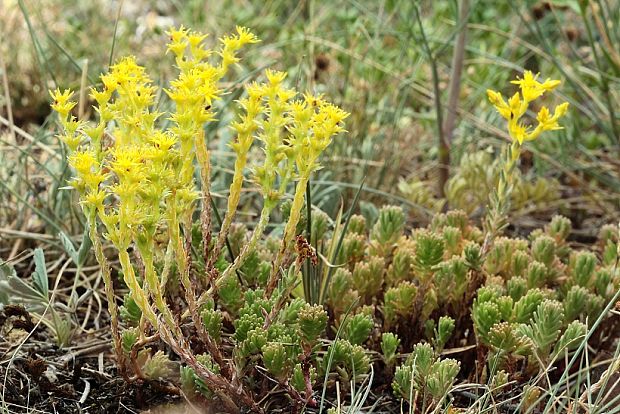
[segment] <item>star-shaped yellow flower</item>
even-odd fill
[[[555,108],[553,116],[550,112],[548,108],[543,106],[537,114],[538,125],[534,128],[520,121],[527,111],[530,103],[540,97],[546,92],[553,90],[560,84],[560,80],[554,80],[548,79],[541,83],[537,79],[539,75],[535,75],[530,71],[525,71],[522,78],[510,82],[519,86],[521,92],[517,92],[506,102],[500,92],[491,90],[487,90],[488,99],[502,117],[507,120],[507,124],[509,134],[512,139],[518,141],[520,145],[525,141],[531,141],[535,139],[544,131],[562,129],[558,121],[568,111],[568,103],[562,103]]]

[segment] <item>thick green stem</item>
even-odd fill
[[[210,271],[210,268],[216,260],[210,252],[210,248],[212,236],[211,229],[212,225],[211,218],[210,187],[210,156],[205,142],[204,131],[201,130],[197,137],[195,142],[196,153],[196,157],[200,166],[202,201],[202,206],[200,218],[203,243],[203,253],[204,259],[207,264],[207,271]]]
[[[238,206],[243,183],[243,171],[247,162],[247,153],[239,153],[236,159],[235,163],[233,179],[229,189],[229,195],[227,205],[227,209],[218,237],[216,245],[210,257],[210,263],[214,263],[217,259],[225,243],[227,235]]]
[[[174,260],[174,248],[172,240],[169,240],[166,250],[164,258],[164,264],[161,276],[161,282],[162,294],[164,294],[166,289],[167,284],[173,260]]]
[[[171,210],[170,225],[170,237],[177,261],[177,267],[179,278],[184,289],[185,298],[191,313],[194,324],[201,322],[197,318],[197,313],[193,286],[191,283],[188,262],[188,256],[184,247],[184,240],[181,236],[180,231],[180,225],[177,214],[176,207],[176,200],[173,199],[173,205]]]
[[[482,254],[486,255],[490,249],[494,241],[501,233],[507,225],[507,215],[509,214],[514,178],[514,171],[521,152],[521,144],[514,138],[511,144],[504,153],[501,161],[502,169],[500,173],[496,191],[489,196],[489,208],[487,214],[485,225],[485,237],[482,249]]]
[[[141,255],[144,263],[145,271],[145,282],[147,287],[155,302],[155,304],[160,313],[164,316],[164,320],[171,330],[178,335],[181,335],[175,323],[174,318],[170,309],[166,303],[164,298],[160,280],[155,269],[152,253],[148,251],[148,247],[139,249]]]
[[[119,250],[119,259],[123,272],[124,281],[130,290],[131,296],[146,318],[154,327],[158,327],[157,317],[150,305],[148,300],[148,296],[138,282],[128,253],[126,250]]]
[[[269,281],[267,285],[266,292],[267,297],[269,297],[277,285],[279,278],[280,268],[295,236],[296,229],[300,219],[302,209],[304,208],[304,200],[306,188],[309,178],[310,173],[309,171],[302,174],[297,184],[295,193],[291,207],[289,219],[286,225],[280,249],[274,261]]]

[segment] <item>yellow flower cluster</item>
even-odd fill
[[[290,179],[306,176],[319,167],[317,160],[319,156],[331,142],[334,136],[344,130],[341,123],[349,114],[336,106],[325,101],[320,97],[307,93],[300,99],[294,99],[296,92],[281,86],[287,74],[267,70],[266,75],[268,82],[257,89],[261,92],[264,102],[266,118],[258,122],[261,130],[257,137],[264,143],[266,155],[265,165],[255,169],[256,180],[264,190],[272,189],[273,194],[265,194],[267,199],[280,197]],[[276,175],[280,175],[280,186],[276,192],[274,184]]]
[[[511,139],[518,141],[520,145],[525,141],[531,141],[535,139],[544,131],[561,129],[558,122],[561,117],[567,112],[569,104],[565,102],[557,106],[552,115],[547,107],[543,106],[538,113],[537,118],[538,124],[533,130],[531,126],[522,123],[521,119],[525,114],[529,107],[530,103],[560,85],[560,81],[548,79],[543,82],[537,81],[538,75],[534,75],[531,71],[524,71],[523,78],[510,82],[520,86],[520,94],[518,91],[506,102],[499,91],[487,90],[488,99],[495,107],[502,117],[506,119],[508,123],[508,129]]]
[[[227,213],[222,228],[227,230],[238,203],[242,180],[242,172],[250,148],[255,138],[262,142],[265,155],[263,164],[253,167],[254,179],[260,188],[264,198],[264,204],[260,219],[248,243],[232,265],[223,273],[222,280],[232,274],[240,266],[259,240],[268,222],[270,214],[285,193],[291,181],[298,180],[289,217],[286,227],[281,251],[274,263],[274,269],[278,268],[285,252],[294,236],[294,232],[300,217],[306,187],[311,173],[320,168],[318,161],[319,156],[329,145],[335,135],[344,130],[342,123],[349,114],[318,96],[307,93],[300,99],[295,99],[297,94],[294,90],[286,88],[284,84],[286,73],[268,70],[264,73],[268,81],[262,84],[252,83],[246,86],[247,98],[240,99],[239,104],[244,111],[239,120],[231,124],[238,137],[230,146],[237,155],[233,180],[230,188]],[[223,241],[221,232],[217,245],[221,246]]]
[[[192,185],[193,175],[193,150],[197,145],[205,153],[203,129],[204,123],[214,119],[213,102],[223,93],[217,85],[226,73],[231,63],[239,62],[236,54],[244,45],[258,42],[257,38],[245,28],[237,27],[237,34],[220,39],[221,46],[218,53],[221,58],[219,64],[213,65],[209,59],[213,51],[205,47],[203,43],[207,36],[201,33],[192,32],[182,27],[168,32],[171,40],[167,49],[175,55],[175,60],[180,72],[178,78],[171,82],[171,88],[165,91],[176,106],[176,112],[169,118],[175,125],[170,129],[180,140],[180,152],[183,163],[179,178],[183,186]]]
[[[144,69],[131,57],[123,58],[101,77],[102,88],[91,90],[90,96],[96,103],[98,121],[92,124],[82,123],[70,114],[76,102],[71,101],[72,91],[52,91],[53,108],[58,112],[64,131],[60,137],[70,150],[69,161],[76,174],[71,184],[78,190],[83,208],[89,219],[91,236],[97,234],[99,222],[105,227],[105,236],[118,250],[124,277],[134,299],[153,326],[159,321],[151,302],[172,331],[180,334],[163,296],[163,285],[174,259],[193,319],[197,310],[187,262],[188,255],[181,229],[187,234],[192,223],[194,205],[200,194],[195,183],[196,160],[200,167],[203,214],[208,215],[209,175],[210,165],[203,125],[215,118],[215,103],[223,93],[220,83],[230,67],[239,61],[237,53],[245,45],[258,42],[257,38],[245,28],[238,27],[235,34],[221,38],[219,47],[213,50],[204,46],[206,35],[181,28],[168,31],[170,39],[167,50],[174,55],[179,74],[164,91],[174,104],[174,110],[166,114],[156,111],[156,88]],[[264,83],[248,83],[245,88],[246,95],[237,102],[242,112],[231,126],[237,136],[230,146],[236,154],[235,169],[228,201],[228,207],[212,257],[206,258],[207,267],[218,257],[238,206],[249,153],[254,142],[260,141],[265,155],[262,163],[253,166],[253,176],[264,198],[263,211],[249,243],[219,279],[223,280],[243,264],[264,232],[271,213],[287,191],[289,184],[297,182],[290,216],[280,252],[274,263],[274,270],[281,265],[283,256],[291,242],[299,219],[307,184],[312,172],[320,168],[318,158],[342,129],[347,113],[318,96],[306,94],[298,98],[297,92],[284,86],[286,73],[266,70]],[[128,252],[133,245],[141,257],[145,282],[142,286],[138,283]],[[209,219],[201,216],[206,251],[209,255],[210,230]],[[160,275],[155,263],[163,258],[164,266]],[[164,118],[171,124],[165,128]]]
[[[507,225],[507,217],[510,206],[510,198],[514,188],[514,174],[521,152],[523,142],[535,140],[541,133],[545,131],[561,129],[558,121],[568,111],[568,102],[557,105],[552,116],[547,107],[543,106],[539,111],[536,118],[539,124],[534,128],[522,122],[531,102],[560,85],[560,81],[548,79],[543,82],[537,80],[538,76],[529,71],[525,71],[523,78],[510,82],[519,86],[521,92],[517,92],[506,102],[499,91],[487,90],[488,98],[502,117],[506,119],[511,142],[505,149],[500,162],[501,169],[495,191],[489,195],[489,206],[485,223],[486,234],[482,249],[483,254],[487,254],[496,237],[500,234]]]
[[[69,161],[76,174],[71,184],[79,191],[81,203],[91,222],[97,217],[106,229],[106,236],[118,249],[126,280],[136,301],[145,306],[150,295],[168,321],[172,322],[169,312],[165,309],[158,280],[153,264],[158,251],[154,236],[168,228],[169,235],[179,237],[179,224],[177,217],[190,217],[194,202],[198,196],[193,177],[195,147],[204,146],[203,124],[215,118],[211,103],[222,95],[218,84],[231,64],[237,62],[236,53],[243,45],[258,41],[247,29],[237,27],[237,35],[221,38],[218,63],[213,64],[207,60],[214,53],[203,45],[204,35],[181,28],[169,31],[171,40],[167,50],[174,52],[179,73],[166,92],[175,104],[175,110],[168,115],[172,128],[162,129],[158,121],[164,115],[154,110],[156,89],[144,68],[137,63],[134,57],[123,58],[101,77],[102,89],[91,89],[91,97],[97,104],[98,122],[90,126],[75,119],[70,113],[76,103],[71,101],[72,91],[51,91],[53,109],[58,113],[64,132],[60,137],[70,150]],[[133,277],[133,268],[125,254],[133,243],[137,248],[145,264],[147,290],[143,292]],[[146,315],[155,324],[154,314],[143,308]]]
[[[207,148],[204,125],[215,118],[217,101],[224,92],[220,82],[231,66],[239,61],[237,53],[243,46],[259,41],[248,29],[238,27],[235,34],[221,38],[218,47],[210,49],[204,45],[206,35],[181,28],[168,31],[170,39],[167,50],[174,56],[179,75],[163,90],[175,107],[168,113],[157,112],[156,96],[161,96],[143,68],[131,57],[123,58],[100,77],[102,86],[91,90],[90,96],[96,102],[97,122],[89,123],[77,119],[70,113],[76,104],[69,90],[51,92],[54,108],[64,130],[59,137],[69,148],[69,163],[76,174],[71,183],[79,194],[81,205],[88,219],[89,231],[97,259],[101,266],[111,319],[115,350],[121,373],[125,358],[118,320],[118,312],[110,267],[101,243],[100,228],[105,228],[103,236],[116,247],[125,283],[143,318],[138,329],[139,335],[150,334],[150,327],[215,389],[229,387],[231,396],[238,394],[231,369],[203,324],[199,307],[247,260],[265,231],[271,213],[284,196],[292,182],[296,182],[291,212],[268,286],[267,296],[276,286],[284,256],[294,237],[310,175],[319,168],[319,156],[343,128],[342,122],[349,114],[319,97],[308,94],[299,97],[297,92],[284,86],[286,73],[266,70],[266,83],[247,83],[244,96],[237,102],[241,112],[231,127],[236,136],[230,146],[237,156],[228,201],[227,211],[216,242],[212,243],[210,199],[210,155]],[[253,168],[253,177],[264,198],[260,219],[244,249],[220,276],[216,265],[238,206],[249,155],[254,141],[261,144],[265,156]],[[185,340],[181,325],[168,304],[165,290],[170,274],[181,282],[173,285],[183,293],[187,311],[182,317],[190,317],[212,360],[225,372],[230,371],[226,381],[197,362]],[[191,242],[195,205],[200,197],[202,204],[200,219],[204,256],[203,294],[199,299],[191,276]],[[194,181],[197,170],[200,174],[200,186]],[[135,272],[140,270],[141,284]]]
[[[53,101],[51,105],[52,109],[58,113],[64,129],[64,133],[58,136],[60,140],[66,144],[70,151],[76,150],[82,139],[78,136],[77,131],[81,124],[71,113],[71,110],[75,107],[76,102],[70,100],[74,92],[65,89],[62,93],[58,88],[54,91],[49,91]]]

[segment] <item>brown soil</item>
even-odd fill
[[[152,407],[178,402],[180,397],[161,392],[161,388],[154,383],[149,384],[138,382],[128,384],[117,374],[111,352],[110,342],[106,330],[86,334],[73,340],[72,344],[79,344],[68,348],[60,348],[53,344],[55,339],[49,337],[49,331],[40,326],[31,331],[32,326],[28,326],[28,318],[9,316],[3,311],[0,317],[0,393],[2,397],[0,404],[4,404],[0,411],[11,413],[59,413],[63,414],[82,413],[132,413],[141,412]]]

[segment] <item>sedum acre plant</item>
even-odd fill
[[[557,106],[552,114],[546,106],[542,106],[536,117],[537,125],[533,127],[525,123],[523,119],[532,102],[538,99],[548,92],[560,85],[561,81],[548,79],[542,83],[537,80],[538,76],[526,70],[522,78],[510,82],[519,86],[520,91],[515,93],[507,102],[499,91],[487,90],[488,99],[494,106],[499,114],[506,120],[508,133],[511,143],[506,148],[501,160],[501,169],[496,189],[489,197],[489,207],[485,223],[487,236],[482,251],[487,252],[493,241],[507,225],[506,218],[510,208],[510,200],[514,187],[516,166],[520,156],[523,142],[536,140],[543,132],[561,129],[559,121],[567,112],[569,104],[565,102]]]
[[[408,181],[402,180],[399,184],[399,190],[413,202],[433,211],[441,211],[447,202],[451,208],[464,210],[471,214],[488,202],[489,206],[485,223],[488,239],[484,245],[484,252],[488,249],[494,237],[497,237],[506,226],[511,207],[515,209],[523,208],[526,203],[541,203],[558,200],[557,185],[551,180],[538,179],[534,182],[525,181],[516,167],[519,159],[524,142],[536,140],[543,132],[562,129],[558,123],[568,110],[568,103],[564,102],[554,108],[553,114],[546,106],[542,106],[536,116],[536,127],[529,125],[524,119],[532,103],[559,86],[561,81],[548,79],[543,82],[538,81],[538,76],[529,71],[525,71],[522,78],[510,82],[519,86],[519,91],[506,101],[500,92],[487,90],[488,99],[498,112],[507,121],[507,131],[510,141],[499,159],[493,160],[488,152],[480,151],[464,156],[456,173],[446,182],[445,199],[437,199],[424,182],[417,180]]]
[[[51,92],[75,179],[71,181],[88,221],[90,238],[104,279],[118,369],[127,381],[169,381],[191,400],[217,402],[223,412],[286,410],[323,405],[315,391],[353,390],[381,371],[394,396],[423,411],[440,410],[451,403],[446,398],[460,377],[487,378],[497,372],[503,384],[513,380],[533,379],[580,344],[589,321],[599,316],[620,285],[617,263],[620,243],[617,228],[604,228],[594,252],[573,250],[569,244],[570,221],[560,216],[525,240],[500,237],[515,182],[521,145],[547,130],[555,130],[568,105],[557,106],[553,115],[543,107],[537,115],[538,127],[528,129],[521,121],[530,103],[558,85],[557,81],[538,82],[530,72],[516,82],[522,90],[506,102],[499,93],[490,91],[489,98],[507,122],[512,141],[503,158],[484,229],[475,226],[462,210],[436,214],[428,227],[408,230],[406,212],[398,206],[383,206],[374,218],[351,215],[331,220],[323,211],[304,209],[304,197],[311,174],[320,168],[319,158],[342,128],[346,113],[323,98],[286,88],[286,73],[266,70],[263,82],[248,82],[237,104],[231,147],[236,156],[225,214],[217,232],[213,225],[210,195],[211,164],[204,126],[216,117],[217,100],[225,93],[221,81],[238,61],[238,51],[259,40],[245,28],[221,39],[216,50],[205,47],[205,35],[181,28],[171,30],[168,48],[180,73],[164,91],[172,103],[170,112],[158,112],[157,89],[134,57],[123,58],[101,77],[102,88],[90,90],[99,118],[93,123],[74,118],[71,91]],[[248,171],[264,202],[257,222],[252,231],[234,221]],[[118,307],[116,274],[103,243],[114,245],[120,266],[118,272],[129,291]],[[264,238],[272,213],[280,207],[287,218],[282,235]],[[592,341],[591,347],[619,326],[611,320]],[[263,158],[250,160],[252,146],[261,146]],[[293,186],[292,200],[282,201]]]
[[[103,270],[116,354],[121,372],[128,378],[127,350],[132,361],[134,378],[142,378],[159,371],[152,365],[164,358],[160,353],[149,357],[150,365],[138,366],[133,355],[157,336],[165,341],[186,365],[183,378],[192,378],[230,408],[240,405],[256,407],[253,398],[241,382],[239,367],[224,356],[218,343],[224,318],[213,305],[214,298],[234,300],[236,274],[254,253],[272,213],[286,193],[290,184],[296,183],[288,221],[265,286],[260,304],[243,314],[257,319],[266,308],[280,309],[283,305],[274,293],[282,283],[282,268],[291,252],[307,184],[312,172],[320,168],[319,157],[343,128],[342,123],[348,114],[320,97],[309,94],[301,95],[285,86],[286,73],[266,70],[266,83],[248,83],[245,88],[246,96],[238,101],[239,115],[232,127],[237,136],[230,148],[238,155],[226,213],[218,237],[213,240],[210,206],[210,163],[204,130],[205,123],[215,120],[215,103],[224,93],[221,81],[239,59],[237,55],[240,49],[259,40],[245,28],[237,28],[237,34],[220,38],[220,47],[214,50],[205,47],[205,35],[182,28],[170,30],[168,50],[174,57],[179,74],[164,91],[173,103],[173,111],[166,113],[157,112],[156,86],[132,56],[122,59],[101,76],[102,88],[91,90],[91,97],[97,104],[98,121],[93,124],[76,118],[70,113],[76,103],[71,100],[72,91],[50,93],[64,131],[60,136],[69,151],[69,162],[76,174],[70,185],[77,190],[82,208],[87,217],[97,259]],[[292,342],[297,329],[310,332],[300,338],[299,351],[310,357],[322,328],[319,309],[306,325],[289,326],[276,315],[263,335],[255,331],[264,324],[246,326],[249,337],[237,331],[241,356],[254,354],[269,346],[265,364],[273,368],[284,381],[287,371],[280,360],[297,348],[279,348],[267,341]],[[264,202],[259,221],[248,242],[230,264],[219,267],[217,262],[234,218],[246,168],[251,170]],[[122,312],[138,323],[135,328],[121,332],[110,263],[104,254],[102,236],[116,247],[124,281],[129,290]],[[191,257],[193,215],[200,201],[204,276],[194,280],[195,267]],[[186,338],[181,322],[189,318],[207,354],[201,358]],[[254,143],[262,144],[264,155],[262,164],[248,165],[248,152]],[[180,314],[169,289],[178,285],[187,310]],[[194,180],[197,169],[200,176],[200,187]],[[294,267],[288,274],[294,279],[296,271]],[[243,309],[252,303],[246,298]]]

